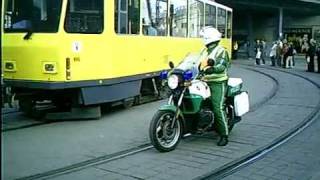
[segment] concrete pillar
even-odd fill
[[[283,8],[279,8],[279,34],[278,35],[280,38],[283,37]]]

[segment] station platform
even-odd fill
[[[320,75],[316,73],[309,73],[304,71],[304,61],[297,62],[294,69],[273,68],[268,65],[262,66],[255,66],[252,60],[239,59],[234,61],[230,70],[231,77],[242,77],[244,84],[244,90],[248,90],[250,97],[251,111],[242,118],[243,120],[235,126],[229,137],[229,145],[220,148],[216,144],[218,138],[217,134],[207,134],[200,136],[191,136],[183,139],[175,151],[167,153],[160,153],[150,146],[148,135],[149,124],[153,115],[162,104],[166,103],[166,100],[135,106],[129,109],[119,109],[104,114],[101,119],[88,121],[74,121],[54,122],[34,127],[2,132],[2,179],[15,179],[19,178],[32,179],[113,179],[203,179],[236,162],[264,149],[296,128],[302,123],[319,114],[320,102],[320,90],[316,84],[320,85]],[[19,115],[6,115],[2,119],[19,118],[26,118]]]

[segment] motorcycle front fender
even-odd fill
[[[159,108],[159,111],[173,111],[171,112],[176,113],[178,108],[174,105],[171,105],[167,104],[162,106]],[[184,118],[184,117],[180,109],[178,112],[178,116],[180,116],[183,120]]]
[[[174,105],[167,104],[162,106],[159,109],[159,111],[170,111],[174,113],[174,114],[176,113],[178,108]],[[182,112],[181,111],[180,109],[178,112],[178,117],[180,117],[180,120],[182,121],[183,129],[184,134],[183,132],[184,135],[186,131],[186,124],[184,116]]]

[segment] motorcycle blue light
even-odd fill
[[[160,79],[163,80],[168,78],[168,71],[162,71],[160,74]]]
[[[183,75],[184,79],[184,80],[188,81],[192,79],[193,74],[191,70],[186,70],[188,71],[185,71]]]

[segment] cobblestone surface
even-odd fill
[[[313,124],[288,142],[279,147],[261,159],[256,162],[223,179],[226,180],[234,180],[240,177],[244,179],[253,179],[258,180],[262,179],[283,180],[308,180],[313,179],[315,180],[320,178],[320,150],[319,152],[320,144],[319,138],[320,126],[320,115]]]
[[[309,127],[286,143],[271,152],[261,159],[253,163],[231,175],[223,179],[225,180],[244,179],[253,179],[258,180],[262,179],[281,180],[316,180],[320,179],[320,150],[319,152],[320,144],[319,138],[320,126],[320,112],[313,123]],[[304,72],[305,68],[303,65],[303,61],[299,60],[297,64],[296,69],[290,71],[297,74],[305,76],[314,81],[318,84],[320,84],[320,74],[314,73],[310,73]]]
[[[319,91],[315,86],[300,78],[284,73],[266,69],[258,69],[273,76],[279,81],[280,87],[275,97],[266,104],[255,111],[244,116],[243,122],[238,124],[230,135],[230,143],[225,147],[220,147],[216,146],[217,136],[211,134],[201,137],[193,137],[183,140],[175,151],[167,153],[160,153],[153,149],[111,162],[96,166],[94,168],[131,178],[140,179],[192,179],[198,177],[248,154],[262,147],[267,145],[304,120],[314,109],[319,101]],[[274,158],[268,159],[265,164],[252,168],[248,174],[228,177],[232,179],[267,179],[273,177],[268,174],[274,174],[279,172],[279,177],[295,177],[295,175],[299,176],[302,171],[301,164],[295,165],[295,170],[301,168],[292,176],[290,172],[286,174],[277,167],[270,166],[277,163],[279,158],[285,157],[283,155],[279,155]],[[69,174],[69,179],[74,179],[80,171],[75,173]],[[64,177],[57,177],[54,179],[67,179]],[[126,164],[126,168],[121,168]],[[284,165],[279,164],[280,167]]]
[[[2,158],[4,166],[3,172],[5,179],[14,179],[48,171],[63,167],[98,157],[129,149],[150,142],[148,135],[148,129],[150,121],[157,110],[167,100],[165,100],[132,107],[125,110],[119,109],[105,113],[100,120],[80,121],[62,121],[35,127],[2,133],[2,143],[3,151]],[[244,69],[234,65],[230,70],[231,76],[244,78],[244,89],[250,91],[251,103],[254,104],[261,102],[270,92],[274,86],[274,82],[269,78],[261,74]],[[10,115],[4,117],[6,126],[13,125],[17,123],[30,123],[30,119],[20,115]]]

